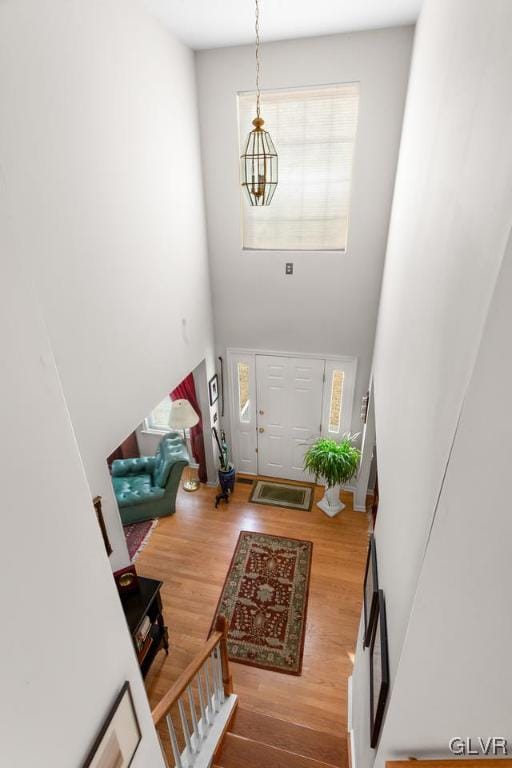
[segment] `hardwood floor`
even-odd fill
[[[170,654],[158,654],[146,680],[149,702],[154,706],[199,650],[206,638],[240,530],[249,530],[310,540],[314,544],[302,676],[293,676],[231,663],[234,688],[242,707],[337,735],[344,734],[346,726],[347,679],[351,672],[362,599],[362,586],[367,545],[368,520],[366,514],[352,511],[350,494],[342,498],[348,507],[334,519],[329,519],[314,505],[310,512],[247,503],[252,486],[238,482],[229,504],[214,509],[215,488],[203,487],[196,493],[187,493],[180,489],[175,516],[160,519],[147,545],[136,560],[138,574],[163,580],[162,595],[164,614],[170,633]],[[323,489],[316,488],[316,497],[321,498]]]

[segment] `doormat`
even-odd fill
[[[292,484],[283,482],[264,480],[259,480],[255,482],[249,501],[255,503],[275,506],[296,509],[306,511],[310,511],[312,506],[315,485],[311,484]]]
[[[123,526],[126,541],[129,555],[132,562],[136,559],[138,555],[147,543],[155,526],[157,525],[158,519],[153,520],[144,521]]]
[[[212,623],[213,628],[219,615],[225,616],[229,625],[228,642],[228,656],[231,661],[294,675],[301,675],[313,544],[307,541],[246,531],[241,531]]]

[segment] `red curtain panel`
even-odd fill
[[[199,480],[205,484],[207,480],[206,462],[203,433],[202,416],[196,393],[193,375],[191,372],[170,394],[171,400],[184,399],[188,400],[193,408],[199,416],[200,420],[198,424],[190,429],[190,435],[192,452],[195,460],[199,466],[198,473]]]

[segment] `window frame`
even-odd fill
[[[345,370],[340,366],[331,369],[328,380],[325,373],[327,385],[325,393],[329,400],[328,417],[326,427],[326,433],[333,436],[342,434],[342,429],[344,410],[344,398]],[[335,384],[334,378],[336,374],[341,374],[340,393],[340,401],[336,418],[338,429],[331,429],[332,423],[332,414],[334,406],[333,400],[335,396],[334,388]]]
[[[162,398],[152,411],[144,418],[142,426],[142,431],[147,434],[160,435],[165,435],[174,431],[182,432],[184,430],[178,430],[174,429],[168,425],[165,426],[161,425],[157,425],[152,422],[151,417],[154,411],[166,398]],[[186,438],[190,439],[190,429],[186,428],[185,432]],[[172,402],[170,395],[166,395],[170,402]]]
[[[298,257],[302,254],[315,254],[319,253],[337,255],[341,254],[348,255],[350,251],[350,228],[352,195],[354,186],[355,166],[357,155],[357,149],[359,133],[359,125],[361,102],[361,80],[349,80],[347,81],[305,85],[265,89],[261,91],[263,99],[266,92],[276,93],[280,91],[287,93],[294,91],[301,91],[327,88],[335,86],[344,86],[357,85],[359,93],[358,111],[349,186],[346,244],[344,248],[268,248],[246,247],[244,243],[244,205],[247,204],[240,189],[240,249],[242,254],[248,255],[262,253],[273,255],[285,254]],[[237,107],[237,120],[239,144],[241,146],[243,140],[240,119],[240,97],[252,94],[256,100],[256,92],[252,89],[236,91]],[[243,151],[239,147],[239,154]],[[277,151],[279,156],[279,149],[277,145]]]
[[[256,395],[255,354],[251,350],[227,348],[228,395],[229,399],[229,415],[230,419],[229,428],[230,442],[233,454],[233,458],[239,471],[256,475],[257,473]],[[248,420],[242,421],[240,412],[238,366],[239,362],[248,365],[248,383],[249,397],[246,415]]]
[[[354,398],[357,370],[357,357],[339,356],[341,357],[329,357],[325,358],[324,381],[324,392],[322,408],[322,437],[339,441],[345,434],[350,433],[353,414]],[[340,426],[338,433],[329,431],[332,390],[332,376],[336,370],[343,371],[343,379]]]
[[[237,395],[238,421],[239,423],[245,425],[251,424],[251,364],[246,360],[238,360],[236,363],[236,374]],[[248,397],[243,408],[241,402],[241,366],[245,366],[247,370],[247,381]],[[255,393],[253,393],[253,400],[255,396]]]

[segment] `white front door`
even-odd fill
[[[320,435],[321,428],[323,387],[325,360],[260,355],[256,355],[258,474],[298,480],[312,480],[303,470],[303,458],[308,446]]]

